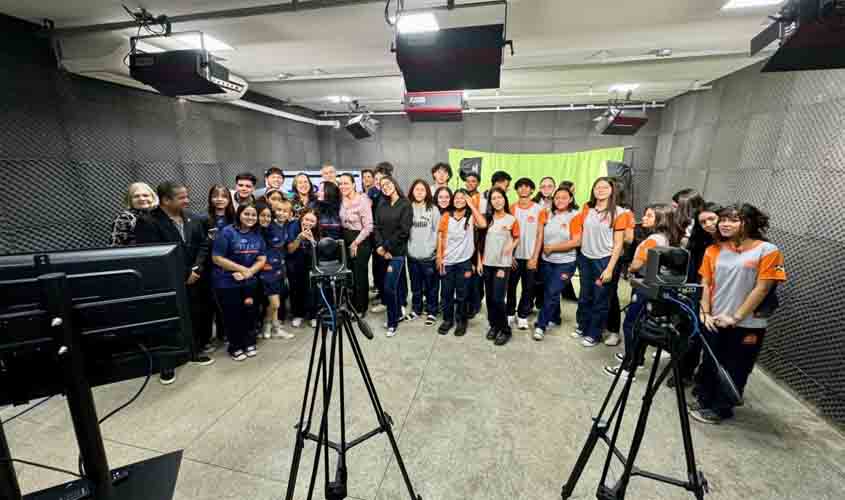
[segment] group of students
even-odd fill
[[[518,201],[509,205],[510,174],[499,170],[491,176],[491,188],[481,194],[477,174],[466,174],[463,188],[451,190],[452,168],[440,162],[431,169],[432,181],[414,180],[406,197],[393,175],[393,166],[386,162],[361,172],[361,193],[352,174],[338,174],[331,164],[321,168],[322,183],[316,190],[307,174],[295,175],[290,194],[283,191],[284,173],[276,166],[265,171],[265,187],[256,191],[257,180],[251,173],[238,174],[234,191],[217,184],[208,191],[208,213],[203,218],[187,214],[187,187],[177,183],[162,183],[155,192],[144,183],[130,185],[126,210],[114,221],[113,245],[172,241],[186,246],[186,276],[195,324],[196,363],[211,364],[210,355],[225,338],[231,358],[240,362],[258,354],[257,338],[293,338],[283,325],[289,316],[294,329],[309,320],[313,327],[319,303],[310,291],[311,249],[323,237],[344,241],[353,275],[352,306],[364,317],[370,305],[369,278],[371,263],[377,304],[369,312],[386,312],[385,336],[395,337],[401,322],[422,318],[429,327],[441,319],[438,334],[462,336],[486,302],[488,330],[485,337],[501,347],[513,337],[512,327],[529,330],[528,316],[538,308],[532,338],[542,342],[548,329],[561,325],[561,297],[575,298],[572,280],[577,271],[580,286],[574,336],[585,347],[618,344],[621,325],[627,352],[615,354],[621,363],[604,368],[610,375],[624,369],[628,377],[643,360],[633,360],[634,326],[645,303],[635,291],[622,324],[617,288],[621,276],[641,272],[650,247],[663,246],[685,247],[691,254],[689,281],[704,284],[700,318],[715,352],[742,391],[761,347],[766,327],[765,305],[776,282],[785,280],[782,253],[765,238],[769,217],[748,204],[723,207],[707,202],[693,189],[676,193],[671,204],[649,205],[638,227],[611,177],[595,180],[584,208],[577,205],[572,182],[557,183],[550,177],[542,178],[539,190],[532,179],[522,178],[514,183]],[[714,365],[695,345],[683,359],[683,380],[671,383],[696,384],[692,415],[702,422],[714,423],[734,415],[730,403],[721,396]],[[167,369],[161,381],[171,383],[176,374]],[[212,341],[212,318],[216,318],[218,342]],[[411,308],[407,307],[410,277]]]

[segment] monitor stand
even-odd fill
[[[71,296],[68,288],[67,277],[63,272],[40,275],[39,280],[54,336],[59,346],[58,359],[61,364],[65,387],[65,392],[85,473],[85,478],[27,495],[24,499],[31,500],[172,500],[182,457],[182,450],[114,470],[109,468],[92,391],[85,374],[80,332],[74,330],[72,322]],[[9,461],[0,461],[0,500],[22,500],[14,469]],[[0,427],[0,458],[11,457],[3,432]]]

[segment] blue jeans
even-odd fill
[[[446,266],[445,275],[441,276],[441,280],[443,307],[443,321],[447,323],[466,321],[466,315],[467,285],[470,279],[465,275],[472,272],[471,260],[464,261],[466,262]]]
[[[384,292],[385,302],[387,309],[387,318],[388,328],[397,328],[401,315],[401,308],[403,304],[407,299],[403,301],[403,297],[407,297],[407,286],[404,277],[405,257],[395,257],[386,262],[385,271]]]
[[[438,285],[439,277],[434,260],[424,261],[413,259],[408,257],[408,266],[410,275],[413,311],[419,315],[423,314],[423,296],[426,300],[426,313],[432,315],[436,315],[438,311],[439,307]]]
[[[631,301],[626,312],[623,324],[623,331],[626,357],[631,358],[637,353],[633,352],[635,348],[634,329],[635,324],[646,304],[646,300],[644,296],[635,290],[632,295]],[[644,359],[636,360],[638,365],[644,364]]]
[[[561,294],[575,272],[576,262],[558,264],[543,261],[541,264],[541,273],[543,281],[543,305],[536,323],[536,327],[545,331],[550,321],[561,325]]]
[[[609,263],[610,257],[592,259],[580,254],[579,258],[580,284],[581,288],[576,317],[578,327],[585,337],[589,337],[597,342],[601,340],[603,328],[608,316],[609,304],[608,286],[598,286],[596,282]]]

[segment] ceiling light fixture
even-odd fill
[[[164,50],[149,43],[142,41],[136,41],[135,45],[135,49],[141,52],[148,53],[148,54],[153,53],[159,53],[164,52]]]
[[[204,45],[205,49],[212,52],[221,51],[230,51],[235,49],[223,41],[222,41],[207,34],[193,33],[175,34],[171,37],[188,45],[192,48],[199,49]]]
[[[411,33],[419,33],[440,31],[439,25],[433,13],[428,12],[426,13],[404,15],[400,15],[397,24],[397,28],[399,32],[404,34]]]
[[[319,68],[316,68],[311,71],[312,75],[317,76],[325,75],[327,74],[326,71],[323,70]]]
[[[668,57],[672,56],[673,52],[674,51],[670,48],[660,48],[658,49],[654,49],[653,51],[649,52],[657,57]]]
[[[277,75],[277,79],[282,80],[288,79],[295,75],[289,73],[285,73],[283,72]]]
[[[615,84],[610,87],[609,90],[610,93],[618,92],[620,93],[631,92],[639,88],[640,84]]]
[[[777,5],[783,3],[784,0],[729,0],[722,8],[722,10],[729,10],[747,8],[752,8]]]
[[[351,97],[347,96],[343,95],[345,96],[328,96],[326,99],[335,104],[345,103],[349,103],[353,101],[352,100]]]

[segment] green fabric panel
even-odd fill
[[[482,178],[479,188],[482,192],[490,187],[490,178],[494,172],[501,170],[509,173],[513,179],[511,186],[521,177],[528,177],[538,184],[543,177],[552,176],[557,184],[564,180],[574,181],[576,188],[576,199],[580,205],[588,201],[590,188],[596,179],[607,175],[606,161],[622,161],[624,156],[624,148],[620,147],[572,153],[552,154],[516,154],[494,153],[457,149],[449,149],[449,162],[455,173],[450,185],[454,189],[464,186],[458,175],[461,159],[482,157]],[[511,188],[509,198],[513,201],[516,197],[515,191]]]

